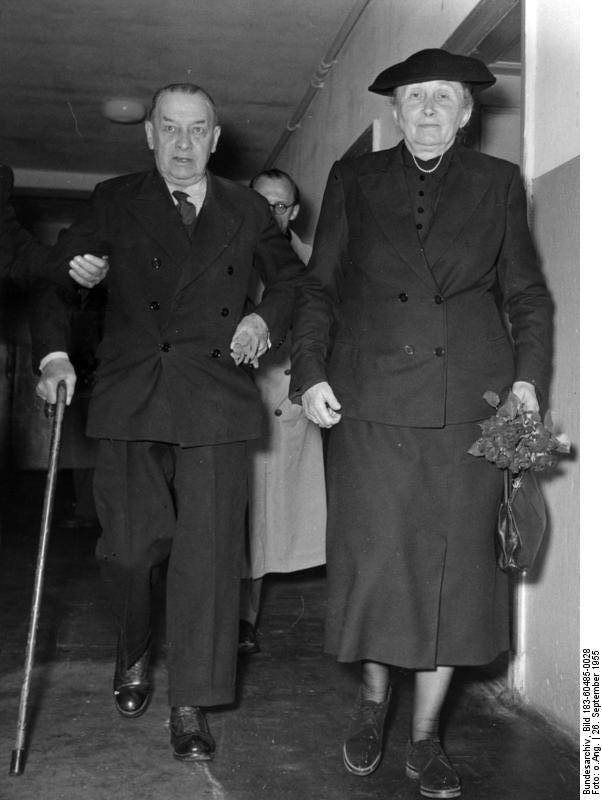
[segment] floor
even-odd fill
[[[157,582],[157,630],[154,671],[155,693],[148,712],[136,721],[119,718],[111,701],[114,635],[99,587],[93,553],[97,530],[53,527],[50,540],[35,661],[29,700],[27,758],[23,775],[8,776],[15,738],[45,477],[39,473],[18,473],[3,481],[0,558],[0,754],[0,799],[7,800],[262,800],[411,800],[419,797],[417,787],[404,774],[402,756],[407,736],[412,675],[399,669],[395,674],[393,706],[388,718],[385,753],[379,769],[370,777],[355,777],[344,771],[340,743],[357,687],[357,669],[340,666],[321,652],[322,622],[325,605],[324,569],[267,578],[260,627],[261,652],[240,659],[238,701],[234,707],[214,710],[208,719],[218,747],[215,760],[207,764],[181,764],[171,757],[167,729],[166,678],[161,629],[162,581]],[[540,718],[496,699],[502,669],[497,665],[486,671],[458,671],[446,708],[444,732],[445,747],[462,776],[465,800],[570,800],[579,796],[578,746]],[[54,519],[58,520],[72,509],[69,473],[60,473]]]

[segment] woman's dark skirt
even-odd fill
[[[507,578],[496,565],[494,543],[495,522],[502,489],[502,473],[496,467],[466,452],[481,430],[475,422],[435,429],[403,428],[345,418],[329,432],[327,467],[328,505],[327,558],[329,603],[326,627],[326,650],[344,662],[368,660],[414,669],[430,669],[440,665],[487,664],[509,646],[509,615]]]

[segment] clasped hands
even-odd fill
[[[69,273],[70,277],[83,287],[89,289],[93,287],[105,278],[109,268],[109,261],[108,256],[97,256],[90,254],[78,255],[71,259],[69,263]]]
[[[239,323],[230,343],[231,356],[237,365],[249,364],[257,369],[260,358],[271,346],[268,327],[262,317],[254,312],[244,317]]]

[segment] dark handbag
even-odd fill
[[[536,476],[532,470],[525,470],[513,475],[509,469],[504,469],[504,491],[498,514],[496,537],[497,563],[500,568],[507,572],[522,572],[529,569],[533,564],[541,545],[547,524],[547,516],[544,500]]]

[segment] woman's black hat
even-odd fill
[[[450,53],[442,49],[425,49],[413,54],[404,61],[396,64],[381,72],[369,87],[369,91],[383,95],[392,95],[396,87],[413,83],[417,83],[435,80],[444,80],[464,83],[476,88],[485,88],[494,84],[496,79],[484,63],[475,58]]]

